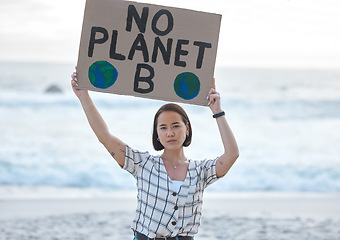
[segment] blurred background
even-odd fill
[[[149,0],[144,2],[223,14],[215,73],[217,88],[222,97],[222,104],[239,145],[240,157],[227,176],[208,188],[212,191],[271,191],[340,193],[340,23],[340,2],[333,0],[241,0],[181,1]],[[119,167],[97,140],[89,127],[81,107],[70,86],[70,76],[76,66],[84,10],[85,0],[59,1],[27,0],[2,0],[0,4],[0,186],[10,191],[12,187],[34,187],[95,189],[108,190],[135,189],[134,179]],[[91,95],[112,132],[133,148],[159,155],[153,149],[151,141],[153,115],[164,102],[139,98],[92,92]],[[224,151],[216,124],[209,109],[205,107],[181,104],[189,114],[193,129],[193,141],[185,154],[192,159],[216,158]]]

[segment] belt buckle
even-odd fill
[[[158,240],[162,239],[167,240],[169,238],[167,237],[156,237],[153,239],[158,239],[156,240],[160,239]]]

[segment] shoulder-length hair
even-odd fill
[[[157,112],[154,117],[152,140],[155,151],[159,151],[164,149],[164,147],[160,142],[158,139],[157,126],[158,122],[158,118],[160,114],[166,111],[172,111],[177,113],[180,114],[185,125],[187,125],[189,129],[189,133],[183,143],[183,146],[186,147],[190,145],[191,143],[192,135],[192,131],[191,124],[187,115],[184,109],[178,105],[173,103],[169,103],[162,106]]]

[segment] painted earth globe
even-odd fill
[[[200,82],[198,77],[194,74],[190,72],[185,72],[178,75],[177,76],[174,82],[174,89],[177,95],[182,98],[186,100],[189,100],[194,98],[199,94],[200,90]]]
[[[97,88],[105,89],[113,85],[115,82],[118,76],[118,72],[116,68],[108,62],[106,61],[97,61],[90,66],[88,74],[91,84]]]

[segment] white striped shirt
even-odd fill
[[[209,160],[195,161],[189,160],[189,165],[186,177],[178,192],[175,189],[167,173],[162,160],[159,156],[153,156],[146,152],[135,151],[126,145],[126,154],[124,168],[134,176],[137,182],[138,193],[136,214],[131,227],[135,230],[151,238],[157,237],[173,237],[178,235],[183,236],[193,236],[198,232],[198,228],[200,224],[204,189],[209,185],[217,180],[216,171],[216,164],[217,158],[213,160]]]

